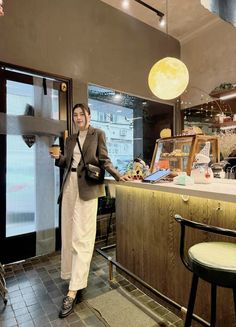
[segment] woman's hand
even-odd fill
[[[59,155],[55,155],[51,152],[49,150],[49,156],[50,154],[51,158],[55,159],[59,159],[60,157],[60,153]]]
[[[131,181],[131,177],[127,175],[122,175],[119,180],[120,181]]]

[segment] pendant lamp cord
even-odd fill
[[[166,0],[166,32],[167,36],[169,36],[168,32],[169,34],[168,27],[168,19],[169,19],[168,15],[169,17],[168,12],[168,0]]]

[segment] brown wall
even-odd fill
[[[101,85],[143,97],[158,100],[148,89],[147,80],[148,73],[152,65],[159,59],[167,55],[179,57],[180,53],[180,46],[178,41],[170,37],[167,41],[166,35],[98,0],[13,0],[5,2],[5,16],[0,18],[0,60],[11,63],[73,78],[74,82],[74,101],[86,101],[86,83],[92,83]]]

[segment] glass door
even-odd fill
[[[54,166],[54,161],[48,156],[48,148],[53,142],[63,147],[62,132],[66,129],[66,121],[61,120],[68,93],[60,91],[60,81],[6,70],[2,70],[0,75],[1,85],[1,119],[3,123],[0,126],[0,145],[2,149],[1,164],[3,171],[0,175],[1,191],[0,190],[1,200],[0,241],[0,261],[4,263],[11,262],[42,254],[49,253],[60,247],[60,236],[59,209],[56,203],[60,186],[60,170]]]

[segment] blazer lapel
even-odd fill
[[[73,155],[74,148],[76,144],[77,134],[73,134],[72,137],[72,141],[71,139],[70,145],[67,150],[67,157],[71,159]]]
[[[83,154],[84,156],[89,146],[94,139],[95,129],[91,126],[89,126],[87,134],[82,148]]]

